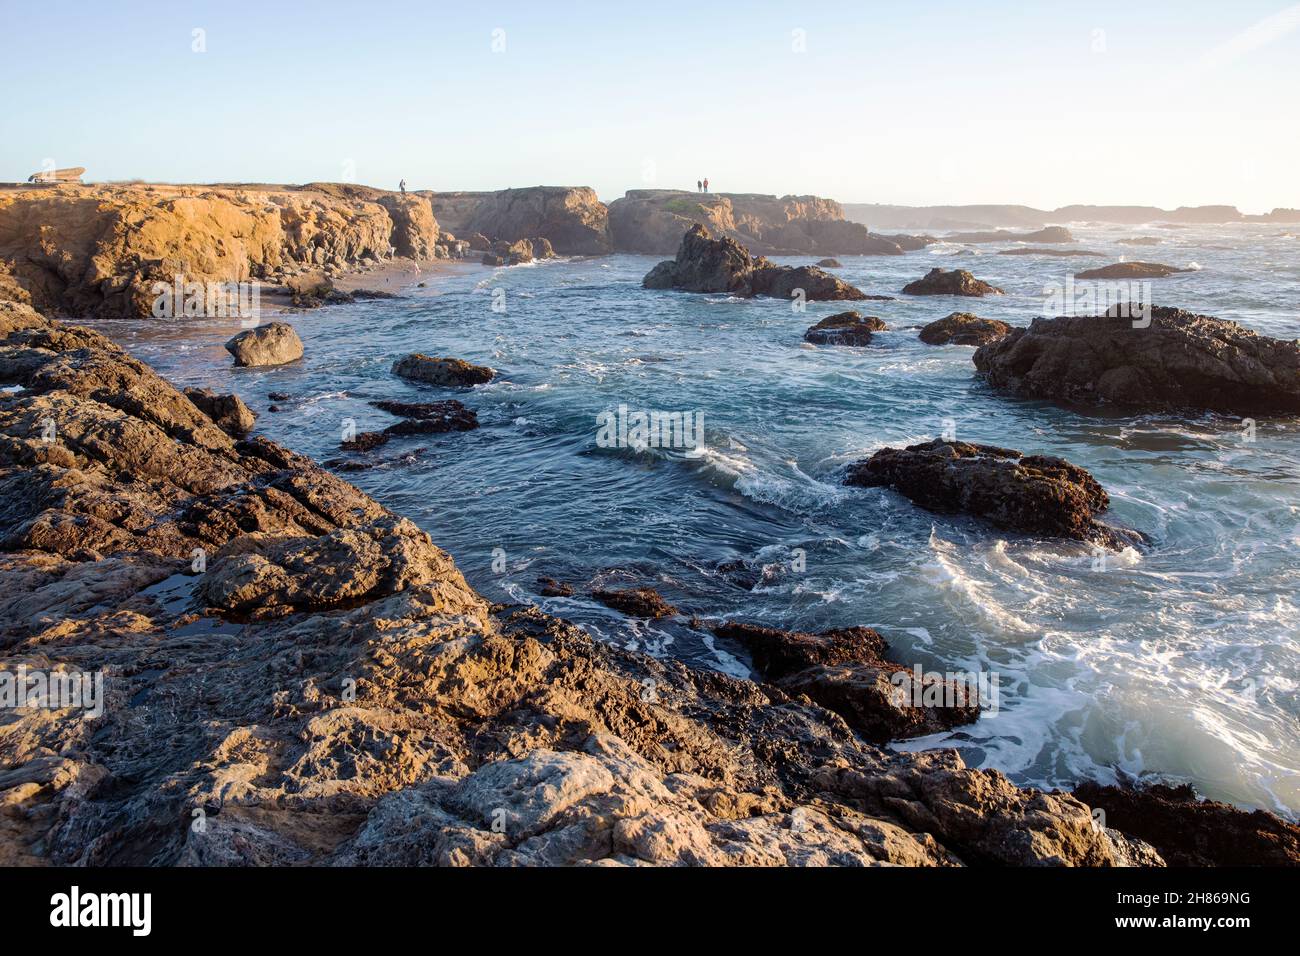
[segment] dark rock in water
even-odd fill
[[[1169,866],[1190,867],[1239,866],[1300,866],[1300,827],[1263,810],[1247,811],[1218,801],[1200,801],[1192,787],[1158,785],[1139,788],[1119,788],[1086,781],[1074,790],[1074,796],[1086,804],[1105,813],[1105,825],[1153,845]]]
[[[920,340],[931,345],[942,345],[949,344],[978,346],[997,339],[1010,332],[1011,326],[1002,321],[982,318],[970,313],[954,312],[946,317],[927,324],[919,333]]]
[[[842,264],[838,259],[832,258],[824,258],[815,263],[816,266],[824,268],[842,268]]]
[[[1260,412],[1300,413],[1300,344],[1259,335],[1232,322],[1166,307],[1150,307],[1148,327],[1135,327],[1136,307],[1115,307],[1104,316],[1036,318],[1028,328],[1013,329],[1006,337],[981,347],[972,360],[991,386],[1024,396],[1082,403],[1114,403],[1149,410],[1206,410],[1237,414]]]
[[[267,396],[270,401],[289,401],[291,397],[289,394],[281,392],[270,392]]]
[[[844,484],[867,487],[880,486],[892,488],[927,510],[948,514],[965,514],[982,518],[1002,528],[1031,534],[1087,541],[1116,550],[1142,542],[1139,533],[1102,524],[1096,517],[1110,506],[1108,495],[1089,472],[1060,458],[1048,456],[1024,456],[1018,451],[992,446],[937,439],[903,449],[885,448],[851,466]]]
[[[725,293],[745,298],[759,296],[789,298],[801,289],[807,301],[865,299],[861,291],[816,267],[804,266],[796,268],[776,265],[763,258],[753,258],[741,244],[729,237],[714,239],[703,225],[696,224],[690,228],[682,239],[676,258],[659,264],[643,279],[643,287],[650,289],[675,289],[694,292]]]
[[[340,448],[347,451],[358,452],[368,452],[387,443],[389,439],[388,433],[371,431],[357,433],[353,439],[341,442]]]
[[[655,619],[673,616],[679,613],[678,609],[667,602],[654,589],[647,587],[633,587],[635,588],[597,590],[590,595],[601,603],[628,616]]]
[[[415,416],[406,418],[384,429],[384,433],[389,435],[435,434],[456,431],[469,431],[479,427],[476,413],[456,400],[443,402],[422,404]],[[391,403],[401,405],[408,403]]]
[[[537,581],[538,593],[543,596],[550,597],[568,597],[574,594],[573,587],[549,577],[539,577]]]
[[[1003,250],[997,254],[1007,256],[1026,256],[1030,255],[1056,257],[1101,257],[1103,253],[1085,250],[1067,250],[1045,249],[1030,247],[1022,247]]]
[[[1157,263],[1135,262],[1125,262],[1076,273],[1074,278],[1085,279],[1139,279],[1162,278],[1170,275],[1194,271]]]
[[[504,258],[493,253],[486,253],[482,256],[481,263],[486,266],[497,267],[505,265]]]
[[[851,346],[865,346],[870,344],[873,332],[886,330],[887,326],[882,320],[874,316],[863,316],[854,310],[825,318],[807,330],[803,338],[810,343]]]
[[[242,437],[252,430],[256,421],[256,414],[235,394],[221,394],[209,389],[186,388],[183,393],[188,398],[223,431],[235,437]]]
[[[402,418],[419,419],[439,419],[451,414],[469,410],[457,400],[449,400],[433,402],[409,402],[390,400],[377,400],[369,402],[371,406]]]
[[[865,627],[840,628],[816,634],[786,631],[727,621],[713,630],[718,637],[738,642],[749,650],[756,670],[769,682],[795,696],[804,695],[844,718],[850,726],[868,740],[879,743],[940,732],[978,719],[979,709],[978,689],[924,674],[919,687],[914,686],[916,672],[886,659],[887,644],[877,632]]]
[[[284,364],[301,359],[304,354],[303,344],[291,325],[281,322],[272,322],[242,331],[225,343],[225,347],[234,357],[236,366],[246,367],[269,366]]]
[[[398,376],[434,385],[450,387],[469,387],[490,382],[496,373],[489,367],[475,365],[457,358],[434,357],[419,353],[411,353],[395,361],[391,371]]]
[[[993,294],[1003,294],[1002,290],[974,277],[971,273],[965,270],[946,270],[939,268],[933,268],[921,279],[913,281],[904,287],[902,293],[912,295],[948,295],[978,297]]]
[[[368,300],[398,298],[396,294],[375,290],[364,290],[360,289],[347,292],[335,288],[331,279],[323,273],[309,273],[289,278],[285,284],[291,295],[291,302],[294,307],[302,309],[318,308],[326,305],[345,304]]]

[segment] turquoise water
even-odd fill
[[[304,362],[272,370],[233,370],[221,345],[235,330],[228,322],[98,324],[179,384],[237,391],[259,414],[259,431],[320,460],[335,458],[344,418],[366,431],[394,421],[368,400],[459,397],[477,411],[483,427],[474,433],[398,438],[378,453],[393,463],[344,476],[426,529],[489,599],[536,602],[612,641],[740,675],[748,674],[746,654],[682,620],[649,624],[624,618],[580,596],[593,586],[646,583],[701,619],[731,617],[805,630],[862,623],[882,631],[898,659],[945,671],[993,671],[1000,682],[999,712],[955,733],[906,743],[906,747],[960,746],[970,764],[999,768],[1021,783],[1066,787],[1079,780],[1151,775],[1193,783],[1208,796],[1294,815],[1300,811],[1300,666],[1296,588],[1300,580],[1300,432],[1295,421],[1260,419],[1250,444],[1238,419],[1097,413],[996,396],[975,379],[970,348],[924,346],[916,328],[959,308],[1022,326],[1044,311],[1044,284],[1124,256],[1201,269],[1153,283],[1155,302],[1225,317],[1277,337],[1300,337],[1300,243],[1283,225],[1190,228],[1073,227],[1080,247],[1108,254],[1098,260],[997,256],[999,248],[942,245],[896,258],[843,258],[842,276],[869,292],[893,294],[934,265],[966,268],[1009,292],[992,300],[925,298],[860,304],[891,326],[869,349],[813,347],[800,340],[804,329],[843,306],[814,302],[800,315],[787,302],[646,291],[638,286],[654,257],[618,256],[499,269],[465,265],[398,300],[334,307],[291,317],[307,346]],[[887,490],[842,488],[841,469],[876,449],[934,438],[948,426],[961,438],[1063,456],[1091,470],[1112,495],[1114,519],[1147,533],[1154,545],[1097,563],[1083,545],[1007,535],[966,519],[929,515]],[[597,447],[597,416],[622,404],[630,409],[701,412],[707,447],[694,451]],[[398,380],[388,372],[394,357],[412,351],[458,356],[500,369],[496,382],[459,395]],[[537,597],[538,574],[569,581],[579,590],[572,600]],[[1158,234],[1159,247],[1122,247],[1115,239]],[[269,414],[269,391],[293,396]]]

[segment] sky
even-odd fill
[[[1300,5],[1275,0],[1030,2],[608,2],[246,2],[0,0],[0,181],[20,180],[46,166],[85,166],[90,181],[243,182],[351,181],[388,188],[475,190],[544,184],[593,186],[606,202],[633,188],[690,188],[707,175],[715,192],[815,193],[847,202],[915,204],[1020,203],[1046,208],[1072,203],[1183,205],[1226,203],[1251,213],[1300,204]]]

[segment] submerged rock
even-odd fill
[[[1156,785],[1138,788],[1123,788],[1086,782],[1075,788],[1074,797],[1105,813],[1106,825],[1123,831],[1152,845],[1169,866],[1190,867],[1230,866],[1300,866],[1300,827],[1267,812],[1243,810],[1225,803],[1199,800],[1192,787]]]
[[[944,318],[927,324],[919,333],[919,337],[922,342],[932,345],[943,345],[947,344],[979,346],[1002,337],[1011,331],[1011,326],[1003,321],[982,318],[970,313],[954,312]]]
[[[538,593],[546,597],[568,597],[574,595],[574,587],[550,577],[539,577],[537,581]]]
[[[713,630],[718,637],[737,642],[749,650],[755,667],[764,679],[794,695],[804,695],[844,718],[849,725],[867,739],[878,743],[935,733],[978,719],[980,706],[978,690],[935,675],[925,675],[916,687],[916,672],[885,659],[888,645],[877,632],[865,626],[831,630],[816,634],[793,632],[727,621]]]
[[[1081,272],[1075,274],[1075,278],[1082,279],[1141,279],[1162,278],[1174,274],[1195,271],[1157,263],[1135,262],[1116,263],[1115,264]]]
[[[456,400],[433,402],[408,402],[382,400],[369,402],[372,406],[407,420],[388,427],[385,431],[389,434],[409,434],[472,430],[478,427],[478,420],[475,412]]]
[[[252,430],[256,422],[256,414],[235,394],[220,394],[210,389],[196,388],[185,388],[184,395],[189,399],[222,430],[235,437],[242,437]]]
[[[352,439],[343,441],[339,444],[342,450],[356,452],[368,452],[387,443],[390,436],[385,432],[368,431],[357,433]]]
[[[457,358],[432,357],[421,353],[411,353],[395,361],[391,371],[398,376],[429,384],[450,387],[469,387],[490,382],[495,376],[495,370],[485,366],[478,366]]]
[[[289,363],[302,358],[304,354],[303,344],[291,325],[280,322],[273,322],[242,331],[225,343],[225,347],[234,357],[236,366],[245,367],[271,366]]]
[[[679,613],[678,609],[666,601],[653,589],[646,586],[621,589],[605,589],[594,591],[591,596],[600,603],[630,616],[653,619],[675,616]]]
[[[1025,456],[1017,451],[993,446],[937,439],[902,449],[886,448],[851,466],[844,482],[849,485],[890,487],[929,511],[950,514],[965,514],[982,518],[1001,528],[1037,535],[1069,538],[1093,543],[1117,550],[1142,542],[1138,533],[1105,525],[1096,517],[1110,506],[1108,495],[1089,472],[1060,458],[1049,456]]]
[[[1150,324],[1144,328],[1135,308],[1116,307],[1102,317],[1035,318],[1029,327],[1013,329],[1006,337],[979,348],[972,360],[991,386],[1024,396],[1068,402],[1121,404],[1148,410],[1194,409],[1243,414],[1254,412],[1300,413],[1300,344],[1262,336],[1235,323],[1172,308],[1150,307]]]
[[[752,258],[747,249],[729,237],[715,239],[703,225],[695,224],[683,237],[675,259],[660,263],[645,276],[642,287],[653,289],[675,289],[694,292],[725,293],[744,298],[759,296],[789,298],[800,290],[808,301],[865,299],[863,292],[814,266],[791,267],[775,265],[764,258]]]
[[[999,295],[1003,294],[1002,290],[974,277],[971,273],[965,270],[946,270],[939,268],[933,268],[921,279],[913,281],[904,287],[902,293],[912,295],[947,295],[977,297],[994,294]]]
[[[820,321],[805,332],[804,339],[810,343],[851,346],[865,346],[870,344],[873,332],[887,330],[887,325],[876,316],[863,316],[854,310],[830,316]]]
[[[842,268],[842,264],[838,259],[832,258],[823,258],[815,263],[816,266],[823,268]]]

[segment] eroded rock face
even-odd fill
[[[955,752],[895,754],[866,743],[837,715],[769,684],[756,684],[623,650],[531,608],[492,607],[468,587],[452,562],[425,534],[309,460],[262,438],[235,441],[168,383],[99,334],[50,322],[19,303],[0,303],[0,382],[24,386],[0,400],[0,665],[102,672],[106,699],[99,718],[75,709],[14,709],[0,725],[0,851],[6,863],[103,865],[474,864],[949,865],[968,863],[1107,865],[1159,862],[1116,833],[1093,829],[1088,807],[1070,797],[1017,789],[998,773],[970,771]]]
[[[1012,326],[999,320],[985,319],[969,313],[955,312],[943,318],[927,324],[919,333],[920,340],[930,345],[943,345],[947,344],[979,346],[1000,338],[1010,332]]]
[[[559,187],[537,186],[476,195],[471,212],[461,227],[454,230],[457,234],[480,234],[509,243],[539,237],[548,240],[555,252],[564,255],[591,255],[607,253],[612,249],[609,234],[608,211],[590,187]],[[445,201],[440,195],[434,202]]]
[[[911,295],[946,295],[978,297],[1003,294],[1002,290],[974,277],[971,273],[965,270],[946,270],[939,268],[932,268],[924,277],[905,286],[901,292]]]
[[[886,330],[886,324],[876,316],[862,316],[855,310],[830,316],[820,321],[806,331],[803,337],[806,341],[817,344],[856,346],[865,346],[870,344],[873,332]]]
[[[1174,274],[1193,271],[1161,264],[1134,261],[1114,264],[1077,273],[1075,277],[1081,279],[1140,279],[1163,278]]]
[[[1134,328],[1145,320],[1127,317],[1118,306],[1103,317],[1036,318],[1028,328],[1013,329],[1006,337],[979,348],[972,360],[991,386],[1020,395],[1089,404],[1112,403],[1150,410],[1210,410],[1236,414],[1300,411],[1300,344],[1259,335],[1232,322],[1166,307],[1151,307],[1149,326]]]
[[[494,370],[485,366],[478,366],[461,359],[428,356],[421,353],[413,353],[396,360],[391,371],[398,376],[434,385],[448,387],[469,387],[490,382],[496,374]]]
[[[235,394],[220,394],[210,389],[186,388],[183,394],[192,402],[222,430],[235,437],[243,437],[252,430],[256,422],[256,414]]]
[[[1109,507],[1109,497],[1099,483],[1085,470],[1060,458],[1048,456],[1024,456],[1018,451],[992,446],[937,439],[902,449],[886,448],[851,466],[844,482],[849,485],[892,488],[927,510],[950,514],[965,514],[983,518],[1002,528],[1031,534],[1075,539],[1118,549],[1141,542],[1138,533],[1103,524],[1097,517]]]
[[[1074,797],[1105,812],[1106,823],[1152,845],[1170,866],[1196,867],[1217,866],[1300,866],[1300,827],[1262,811],[1249,812],[1221,802],[1199,800],[1192,787],[1156,785],[1143,788],[1118,788],[1089,782],[1075,788]]]
[[[980,705],[977,688],[925,674],[917,687],[914,671],[886,660],[887,643],[871,628],[855,627],[812,634],[727,622],[714,629],[716,636],[737,642],[749,650],[756,670],[767,680],[793,695],[804,695],[841,716],[856,732],[877,743],[940,732],[978,719]]]
[[[236,366],[247,367],[270,366],[285,364],[302,358],[304,354],[303,343],[292,326],[281,322],[272,322],[240,332],[225,343],[225,348],[233,355]]]
[[[747,250],[733,239],[726,237],[715,239],[704,226],[696,224],[683,237],[675,259],[658,264],[643,280],[643,287],[650,289],[677,289],[683,291],[730,294],[740,297],[766,296],[789,298],[801,290],[807,301],[867,299],[864,293],[816,267],[808,266],[796,267],[778,266],[762,258],[752,258]]]

